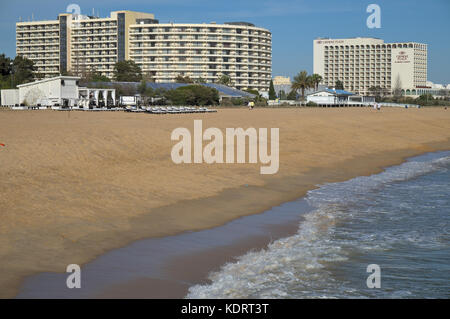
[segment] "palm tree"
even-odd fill
[[[320,81],[321,83],[323,79],[321,75],[314,73],[316,74],[311,75],[311,81],[312,81],[314,85],[314,89],[317,90],[318,90],[318,85],[319,87]]]
[[[295,76],[291,88],[295,91],[301,89],[302,94],[302,98],[304,101],[304,93],[305,89],[312,87],[313,84],[310,75],[309,77],[306,71],[302,71]]]

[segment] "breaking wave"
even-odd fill
[[[423,249],[424,255],[431,250],[436,251],[448,247],[449,233],[448,219],[443,219],[441,209],[448,209],[449,202],[443,197],[437,197],[436,193],[443,192],[448,197],[447,179],[420,180],[423,176],[437,172],[448,174],[450,163],[450,155],[424,160],[412,160],[398,166],[388,168],[382,173],[366,177],[358,177],[345,182],[326,184],[317,189],[308,192],[306,199],[313,208],[310,212],[304,214],[297,233],[293,236],[272,242],[267,248],[259,251],[252,251],[238,258],[235,262],[224,265],[220,270],[209,275],[210,284],[191,286],[186,298],[291,298],[402,297],[409,297],[417,293],[410,287],[398,286],[376,292],[367,288],[364,283],[368,275],[364,266],[370,264],[370,258],[383,261],[390,259],[385,256],[402,255],[405,259],[415,255],[411,252]],[[405,263],[403,259],[390,262],[385,262],[390,271],[393,284],[401,277],[398,273],[402,267],[415,267]],[[423,217],[419,211],[438,204],[429,216]],[[424,196],[419,202],[414,194],[420,194]]]

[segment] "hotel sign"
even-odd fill
[[[410,63],[409,59],[409,55],[404,51],[400,51],[396,56],[395,63]]]
[[[320,40],[316,42],[318,43],[316,44],[332,44],[343,43],[346,41],[342,40]]]

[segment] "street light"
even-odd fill
[[[13,61],[10,62],[11,70],[11,89],[15,88],[13,86],[14,70],[14,65]]]

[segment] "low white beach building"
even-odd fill
[[[80,78],[72,76],[58,76],[53,78],[49,78],[16,86],[18,89],[1,90],[1,106],[45,106],[49,107],[53,106],[70,107],[88,107],[91,105],[99,106],[100,99],[107,105],[108,99],[115,106],[115,89],[101,89],[79,88],[79,82]]]
[[[307,102],[311,102],[315,103],[320,106],[360,106],[369,105],[375,102],[375,98],[368,96],[360,96],[344,90],[328,89],[324,89],[311,94],[307,95]]]

